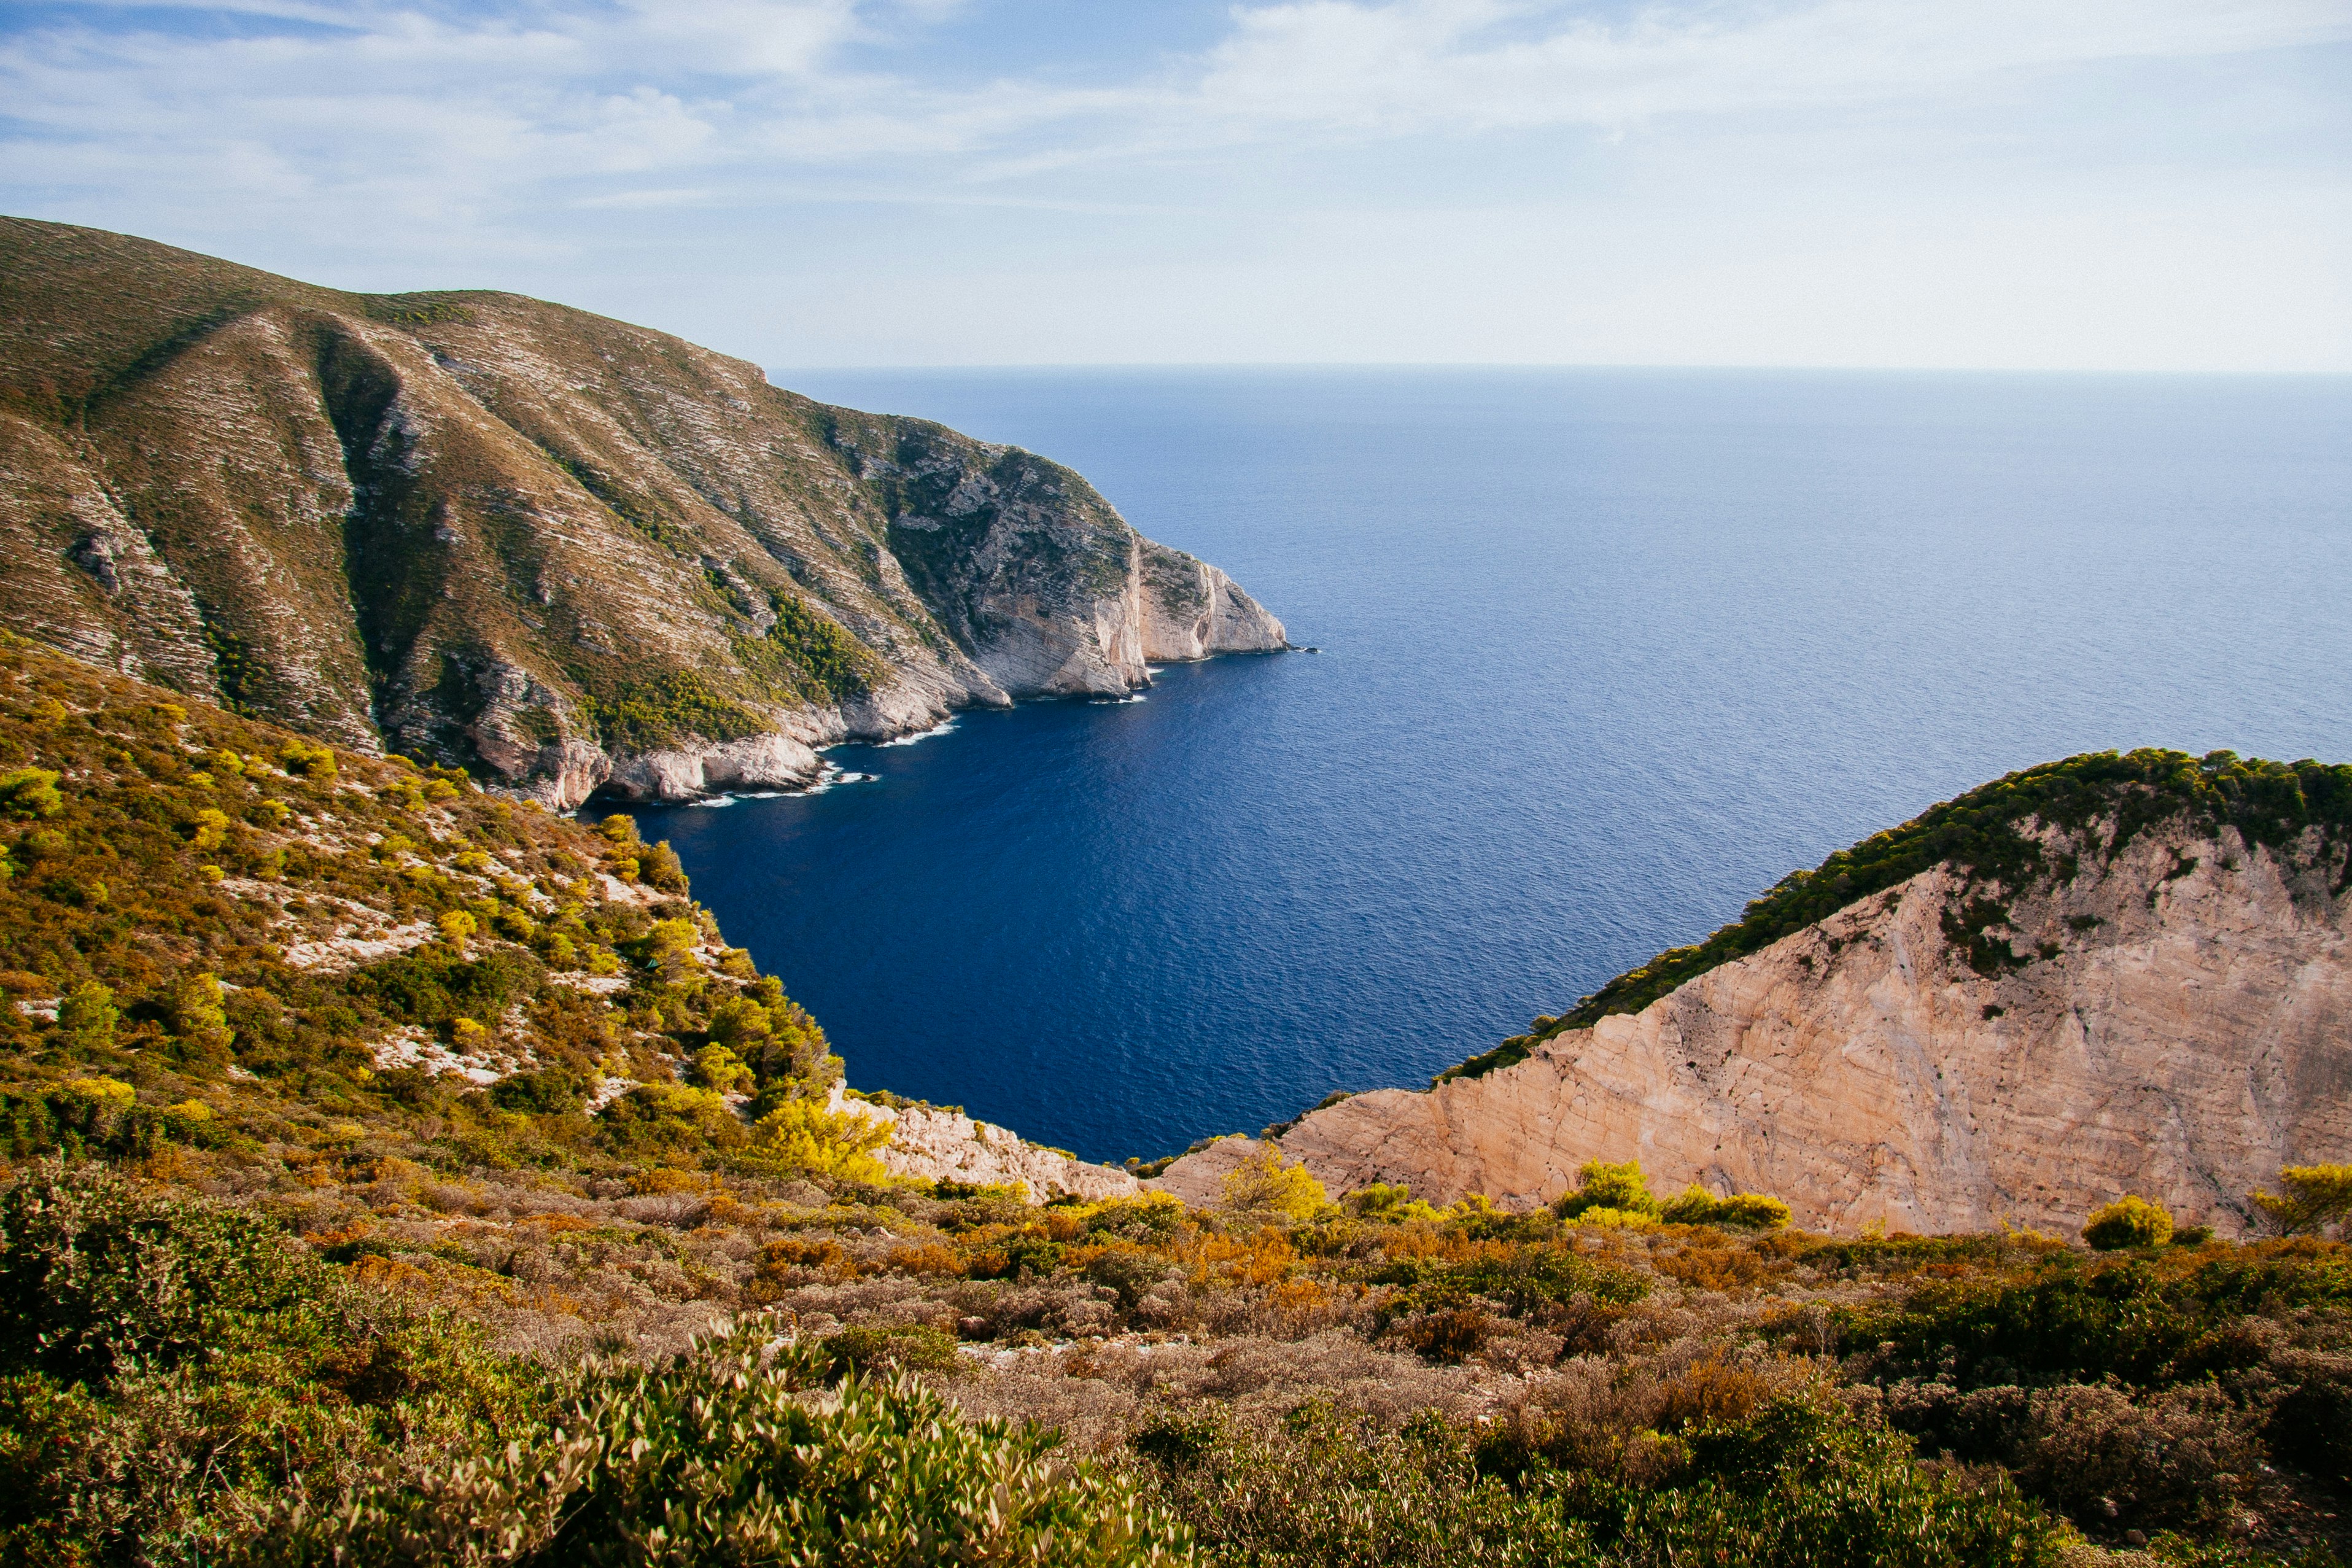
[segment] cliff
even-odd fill
[[[2352,1143],[2352,897],[2347,897],[2347,769],[2145,752],[2083,758],[2012,776],[1788,881],[1707,945],[1666,954],[1429,1091],[1364,1093],[1306,1116],[1278,1142],[1336,1192],[1398,1180],[1437,1201],[1476,1191],[1520,1207],[1566,1191],[1584,1160],[1638,1158],[1662,1186],[1775,1193],[1812,1225],[1958,1231],[2017,1222],[2070,1231],[2095,1206],[2128,1190],[2232,1230],[2247,1217],[2243,1199],[2285,1165],[2341,1159]],[[1162,1176],[1169,1190],[1206,1195],[1228,1148],[1214,1144]],[[1777,923],[1822,903],[1834,907],[1775,936]],[[1696,971],[1650,1001],[1658,975]]]
[[[815,745],[921,730],[958,708],[1045,695],[1119,694],[1148,684],[1147,663],[1284,647],[1284,627],[1216,568],[1142,538],[1077,474],[1019,449],[978,442],[934,424],[833,408],[770,386],[759,368],[665,335],[530,299],[487,291],[350,295],[104,231],[0,218],[0,625],[107,667],[372,754],[389,750],[453,764],[562,806],[598,790],[660,798],[813,777]]]
[[[1088,1201],[1136,1197],[1144,1187],[1127,1171],[1086,1162],[1070,1153],[1029,1142],[1007,1128],[972,1119],[957,1109],[908,1104],[898,1106],[845,1096],[836,1084],[828,1107],[836,1113],[848,1112],[890,1127],[890,1141],[876,1153],[877,1160],[894,1175],[922,1181],[986,1187],[1021,1187],[1034,1205],[1068,1196]]]

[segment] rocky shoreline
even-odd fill
[[[946,731],[960,713],[1014,706],[1014,699],[997,701],[971,701],[937,712],[910,715],[893,723],[851,726],[835,711],[832,723],[697,745],[680,745],[615,758],[590,742],[572,741],[544,747],[523,785],[510,787],[510,793],[560,811],[574,810],[598,798],[620,804],[682,805],[757,791],[805,794],[826,786],[824,752],[842,744],[905,744]],[[1234,654],[1308,651],[1285,642],[1276,647],[1224,648],[1188,658],[1155,657],[1149,664],[1196,663]],[[1065,698],[1105,701],[1107,693],[1041,693],[1025,700]],[[1148,690],[1152,683],[1147,672],[1130,692]]]

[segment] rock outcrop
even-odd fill
[[[0,218],[0,624],[86,658],[366,752],[390,748],[468,767],[564,806],[594,791],[670,798],[725,786],[802,783],[816,773],[814,747],[929,728],[954,709],[1032,696],[1121,694],[1149,683],[1146,663],[1284,647],[1284,627],[1215,568],[1139,537],[1079,475],[1022,450],[974,441],[934,424],[833,408],[770,386],[758,368],[665,335],[531,300],[482,290],[378,297],[341,293],[103,231]]]
[[[1066,1152],[1029,1142],[1006,1128],[975,1120],[956,1110],[919,1106],[896,1107],[846,1096],[836,1083],[828,1106],[890,1125],[891,1140],[875,1157],[897,1175],[978,1185],[1021,1185],[1034,1205],[1065,1194],[1088,1200],[1138,1196],[1144,1188],[1126,1171],[1084,1162]]]
[[[2189,815],[2150,823],[2124,838],[2113,816],[2069,829],[2027,821],[2046,872],[2005,889],[1948,862],[1914,874],[1746,955],[1706,970],[1649,1005],[1538,1039],[1520,1061],[1422,1091],[1364,1092],[1306,1116],[1278,1141],[1336,1193],[1387,1180],[1437,1202],[1480,1191],[1510,1206],[1534,1206],[1570,1188],[1583,1161],[1638,1158],[1661,1187],[1774,1193],[1792,1204],[1801,1222],[1848,1228],[1876,1221],[1925,1233],[1982,1228],[2009,1221],[2073,1232],[2092,1207],[2131,1191],[2231,1231],[2249,1219],[2244,1197],[2286,1166],[2352,1155],[2352,911],[2342,836],[2319,824],[2252,843],[2242,827]],[[1207,1191],[1222,1142],[1171,1166],[1160,1181],[1176,1192]]]

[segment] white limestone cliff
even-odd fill
[[[975,1120],[957,1110],[916,1107],[896,1108],[846,1095],[836,1082],[828,1102],[828,1110],[859,1115],[891,1126],[891,1140],[875,1157],[898,1175],[979,1185],[1021,1185],[1034,1205],[1065,1194],[1090,1200],[1139,1195],[1143,1187],[1126,1171],[1084,1162],[1065,1152],[1031,1143],[1005,1128]]]
[[[2178,829],[2143,833],[2112,863],[2015,900],[2015,951],[2051,952],[2000,977],[1978,974],[1940,926],[1954,876],[1938,867],[1746,957],[1704,973],[1640,1011],[1559,1035],[1518,1064],[1422,1092],[1370,1091],[1307,1115],[1278,1142],[1337,1194],[1377,1181],[1402,1182],[1434,1202],[1480,1191],[1512,1207],[1541,1204],[1570,1187],[1583,1161],[1639,1159],[1659,1189],[1770,1192],[1791,1203],[1801,1223],[1848,1228],[1876,1221],[1927,1233],[1988,1227],[2008,1221],[2072,1232],[2092,1208],[2129,1191],[2163,1202],[2183,1218],[2242,1228],[2247,1192],[2272,1182],[2282,1166],[2352,1156],[2352,894],[2224,828],[2212,839]],[[1170,1191],[1207,1193],[1220,1142],[1163,1173]]]

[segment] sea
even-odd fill
[[[825,1026],[855,1084],[952,1105],[1094,1160],[1151,1157],[1292,1117],[1335,1090],[1414,1087],[1664,949],[1702,939],[1786,873],[2003,773],[2081,752],[2147,746],[2352,762],[2352,379],[1710,370],[1349,369],[776,371],[774,381],[836,404],[933,419],[1075,467],[1146,534],[1225,567],[1310,650],[1165,668],[1139,701],[1042,701],[969,715],[915,742],[833,751],[847,781],[816,794],[639,810],[642,831],[674,842],[704,903]]]

